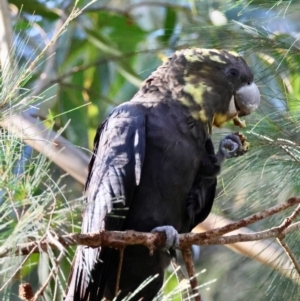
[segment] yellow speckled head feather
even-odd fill
[[[187,108],[191,115],[194,119],[207,124],[209,129],[214,125],[219,126],[236,116],[238,108],[235,108],[233,94],[242,86],[253,82],[253,75],[249,67],[243,59],[236,52],[230,51],[211,49],[192,48],[177,51],[147,79],[141,89],[144,94],[147,91],[158,96],[154,98],[160,101],[168,101],[172,100],[179,101],[183,106]]]

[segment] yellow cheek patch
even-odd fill
[[[184,79],[186,83],[183,88],[183,91],[191,96],[191,98],[183,96],[180,100],[185,106],[190,107],[195,107],[195,104],[200,105],[201,108],[204,101],[204,94],[212,91],[212,87],[209,86],[205,83],[201,82],[197,82],[197,77],[194,75],[192,75],[188,77],[184,77]],[[191,115],[194,119],[199,120],[203,122],[207,122],[208,118],[206,114],[204,109],[198,110],[192,109]]]
[[[187,83],[184,86],[183,91],[189,94],[193,97],[194,102],[198,104],[202,104],[204,95],[204,93],[208,93],[212,91],[212,88],[206,84],[202,82],[197,82],[197,80],[199,80],[197,76],[193,75],[186,77],[184,77],[184,81]]]
[[[204,110],[199,111],[201,112],[194,111],[190,113],[192,117],[196,120],[200,120],[204,123],[206,123],[208,121],[208,117],[206,115]]]
[[[186,83],[183,89],[183,91],[189,94],[193,97],[195,103],[200,104],[200,106],[203,102],[203,97],[205,92],[209,92],[213,89],[210,87],[209,87],[204,83],[200,83],[196,85],[195,84],[187,83]]]
[[[222,114],[214,114],[213,121],[213,125],[217,127],[219,127],[227,121],[227,116]]]
[[[208,117],[206,115],[204,110],[201,110],[199,113],[199,117],[202,122],[207,122],[208,121]]]
[[[226,114],[216,113],[214,115],[212,124],[217,127],[221,127],[224,123],[233,118],[233,117]]]

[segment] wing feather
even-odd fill
[[[103,229],[112,230],[122,230],[124,218],[119,218],[114,215],[124,216],[126,210],[116,210],[114,213],[114,208],[123,209],[130,206],[131,197],[136,186],[139,185],[145,153],[145,115],[140,112],[128,104],[117,107],[105,122],[98,128],[94,143],[93,155],[89,165],[89,173],[86,184],[85,189],[87,204],[83,217],[82,233],[86,233],[96,231]],[[101,251],[101,248],[94,249],[85,247],[78,247],[72,268],[66,300],[99,300],[103,297],[109,262],[112,256],[111,251],[105,248]],[[99,282],[99,286],[89,285],[95,281]]]

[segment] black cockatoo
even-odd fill
[[[123,231],[132,230],[145,232],[156,231],[165,231],[167,236],[167,248],[157,250],[151,255],[145,246],[130,246],[125,249],[120,279],[118,301],[135,291],[144,280],[158,273],[158,277],[143,288],[130,300],[152,300],[162,286],[164,270],[170,262],[169,248],[175,247],[178,242],[178,233],[188,232],[207,217],[213,205],[217,181],[216,177],[220,170],[220,165],[224,159],[237,155],[241,152],[241,142],[237,136],[229,135],[222,139],[216,155],[211,139],[212,126],[219,126],[231,119],[249,114],[257,108],[260,101],[259,91],[253,80],[253,74],[244,60],[236,52],[194,48],[177,51],[144,81],[140,89],[131,101],[119,105],[99,127],[96,134],[93,154],[89,167],[89,173],[85,188],[87,203],[83,216],[82,233],[98,231],[102,229]],[[119,265],[119,251],[107,247],[99,248],[91,248],[80,246],[77,250],[71,270],[67,292],[66,301],[100,300],[104,298],[111,301],[115,295],[117,270]]]

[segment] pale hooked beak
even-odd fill
[[[244,86],[237,90],[234,96],[235,104],[236,109],[238,113],[238,116],[243,116],[251,114],[254,110],[256,110],[260,103],[260,93],[258,88],[255,83],[251,82],[253,83]]]
[[[259,105],[260,101],[260,93],[255,83],[251,83],[241,87],[233,94],[229,104],[229,108],[226,114],[214,114],[213,125],[218,127],[228,120],[233,119],[235,124],[241,126],[239,127],[243,127],[246,125],[237,117],[239,117],[251,114],[255,110],[256,110]]]
[[[251,84],[243,86],[234,93],[230,101],[228,114],[231,118],[235,116],[239,116],[239,117],[251,114],[254,110],[256,110],[259,105],[260,101],[260,93],[255,83],[251,83]]]

